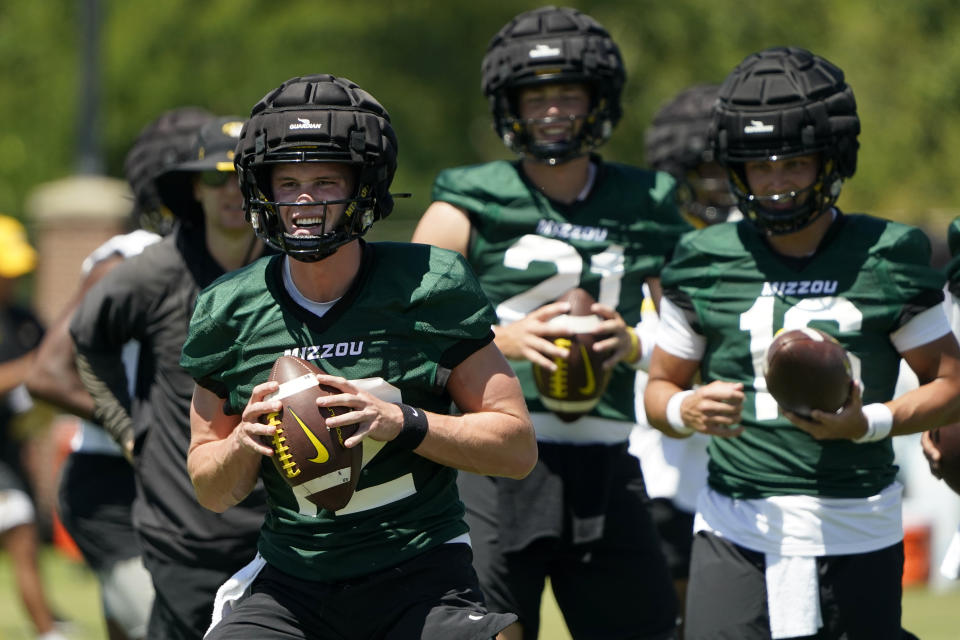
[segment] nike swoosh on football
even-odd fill
[[[588,364],[585,368],[586,380],[585,386],[580,389],[580,393],[587,395],[593,394],[596,388],[596,383],[593,371],[590,365],[589,356],[585,345],[580,345],[580,349],[582,354],[582,359]]]
[[[305,424],[297,414],[293,410],[288,408],[288,409],[304,432],[311,443],[316,449],[317,453],[315,457],[308,459],[311,462],[321,464],[327,462],[329,459],[329,453],[320,441]]]

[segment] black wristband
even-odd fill
[[[403,413],[404,420],[402,429],[393,442],[404,449],[412,451],[420,445],[426,436],[428,429],[428,421],[424,412],[409,405],[401,403],[396,403]]]

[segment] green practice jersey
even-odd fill
[[[684,311],[694,331],[707,339],[699,370],[704,384],[717,380],[743,383],[746,397],[741,418],[746,430],[738,438],[713,438],[710,443],[709,485],[734,498],[757,498],[788,494],[857,497],[873,495],[893,481],[896,470],[890,438],[865,445],[846,440],[817,441],[784,419],[766,388],[763,371],[766,350],[778,331],[810,326],[834,336],[850,353],[854,377],[862,379],[864,404],[887,401],[892,398],[901,359],[889,336],[916,315],[942,301],[943,276],[929,266],[930,242],[919,229],[863,215],[840,215],[831,227],[815,255],[805,259],[790,259],[773,252],[749,222],[716,225],[684,236],[672,261],[663,272],[664,295]]]
[[[960,216],[951,221],[949,225],[947,234],[949,250],[951,258],[945,269],[949,290],[955,296],[960,297]]]
[[[423,245],[392,243],[364,244],[363,266],[349,291],[321,318],[292,301],[282,282],[283,256],[262,259],[219,280],[199,296],[180,362],[201,385],[225,399],[225,412],[238,415],[245,406],[254,386],[266,381],[275,359],[289,353],[314,362],[324,372],[345,377],[384,400],[401,401],[434,412],[449,413],[451,398],[444,388],[449,371],[492,340],[493,313],[467,263],[456,253]],[[455,484],[456,471],[386,442],[363,440],[363,465],[356,492],[345,509],[332,513],[297,497],[265,456],[260,469],[269,497],[269,510],[259,541],[259,551],[268,562],[288,573],[309,580],[337,581],[387,568],[467,532]]]
[[[596,181],[587,198],[568,206],[552,201],[525,179],[517,163],[502,161],[442,171],[435,181],[432,197],[466,210],[473,228],[467,257],[496,311],[501,325],[511,323],[580,286],[599,302],[616,309],[630,326],[639,323],[645,278],[657,277],[680,235],[690,228],[677,211],[673,196],[674,180],[668,175],[614,163],[605,163],[594,157],[597,170]],[[606,394],[591,413],[605,419],[634,422],[634,371],[622,363],[616,367]],[[538,397],[529,361],[511,361],[521,381],[530,412],[546,412]]]

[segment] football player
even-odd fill
[[[94,403],[93,416],[133,462],[137,481],[132,513],[144,561],[156,591],[148,621],[147,638],[200,639],[208,626],[217,587],[254,555],[258,529],[265,510],[265,494],[261,486],[236,508],[223,514],[212,514],[197,504],[185,465],[189,441],[189,409],[194,383],[178,363],[197,293],[227,271],[241,267],[260,255],[264,248],[245,222],[240,191],[232,161],[243,119],[224,115],[203,124],[195,135],[190,160],[169,167],[156,178],[157,192],[177,219],[177,229],[163,239],[117,265],[91,287],[73,314],[69,329],[76,347],[78,372]],[[133,391],[124,366],[124,351],[131,340],[139,344]]]
[[[536,431],[541,460],[530,477],[520,480],[460,474],[480,580],[491,607],[520,615],[510,638],[537,638],[541,597],[547,577],[569,628],[574,637],[672,637],[675,626],[675,599],[650,514],[638,461],[626,449],[634,421],[634,370],[653,347],[636,335],[645,281],[658,293],[657,275],[680,234],[689,229],[678,213],[673,198],[674,181],[666,174],[603,161],[593,150],[606,142],[620,117],[625,72],[619,49],[605,28],[591,17],[571,8],[546,7],[518,14],[493,37],[482,64],[482,88],[490,103],[496,132],[518,159],[444,170],[434,181],[433,200],[414,232],[413,240],[452,249],[466,256],[496,310],[496,341],[521,379]],[[554,370],[553,360],[567,354],[554,340],[571,332],[549,321],[568,311],[568,304],[554,301],[579,286],[599,301],[591,311],[603,319],[592,333],[600,337],[594,349],[611,353],[603,365],[613,372],[606,393],[590,413],[568,423],[547,410],[539,398],[531,371],[534,363]]]
[[[960,217],[956,217],[948,226],[947,239],[951,258],[945,268],[945,274],[947,279],[946,308],[948,318],[955,336],[960,336]],[[941,575],[951,580],[960,579],[960,529],[952,535],[947,551],[944,553],[939,570]],[[921,450],[927,461],[934,478],[943,479],[943,472],[941,468],[942,458],[940,450],[934,442],[930,431],[923,431],[920,440]],[[953,429],[960,428],[954,424]]]
[[[215,116],[199,107],[181,107],[167,111],[143,128],[125,157],[124,170],[135,199],[131,222],[141,228],[113,237],[92,252],[82,264],[83,282],[54,325],[45,334],[26,382],[31,394],[80,417],[78,435],[70,442],[73,448],[60,475],[58,506],[60,518],[100,583],[102,604],[109,640],[144,639],[153,598],[153,584],[143,564],[132,521],[131,507],[135,494],[133,469],[120,448],[99,425],[93,423],[93,400],[80,381],[74,362],[74,347],[68,328],[72,315],[86,291],[122,260],[134,256],[169,232],[173,216],[159,198],[154,181],[160,174],[191,157],[198,129]],[[135,340],[124,347],[129,382],[136,381],[136,355],[139,347]]]
[[[263,259],[215,284],[199,297],[181,361],[197,382],[192,405],[192,439],[188,465],[200,503],[221,512],[245,497],[261,476],[270,496],[270,511],[261,531],[258,558],[221,589],[209,639],[318,638],[492,638],[516,616],[486,612],[474,569],[468,534],[456,488],[456,469],[520,478],[529,472],[537,458],[533,432],[518,382],[493,341],[493,313],[467,263],[457,254],[424,245],[364,242],[361,236],[394,208],[389,188],[396,169],[397,140],[386,110],[370,94],[348,80],[327,74],[292,78],[257,102],[240,140],[236,160],[248,217],[259,235],[284,255]],[[339,391],[318,400],[318,406],[347,406],[353,410],[325,420],[327,427],[358,425],[358,432],[345,440],[346,447],[362,447],[363,466],[356,492],[344,508],[332,512],[309,501],[305,490],[290,488],[269,458],[274,449],[263,441],[277,432],[260,418],[281,408],[279,400],[267,396],[279,388],[268,376],[277,357],[291,353],[314,362],[323,372],[316,380]],[[460,411],[449,416],[452,401]]]
[[[684,89],[659,109],[645,133],[645,159],[652,169],[669,173],[677,180],[676,199],[681,213],[696,228],[741,219],[724,168],[714,160],[709,132],[719,85],[701,84]],[[639,458],[651,504],[651,510],[674,582],[681,614],[684,606],[697,495],[706,483],[708,436],[699,435],[681,439],[670,438],[647,424],[643,407],[643,396],[648,374],[639,369],[636,381],[636,407],[638,424],[630,434],[630,452]],[[641,335],[655,336],[658,319],[652,300],[645,299],[639,331]]]
[[[679,210],[693,226],[697,228],[726,221],[736,221],[742,218],[730,189],[725,170],[714,158],[709,132],[719,85],[703,84],[690,87],[682,91],[658,110],[645,133],[645,161],[651,168],[669,173],[677,182],[676,196]]]
[[[649,422],[675,438],[698,432],[711,434],[709,484],[698,500],[685,622],[687,638],[900,637],[902,563],[901,485],[897,481],[890,438],[956,420],[960,406],[960,352],[941,307],[943,276],[930,266],[930,244],[922,230],[864,214],[844,214],[835,206],[843,181],[855,173],[860,127],[853,91],[836,65],[801,48],[776,47],[748,56],[722,83],[712,126],[716,157],[726,168],[745,221],[711,226],[685,236],[662,274],[661,322],[645,397]],[[855,379],[848,403],[837,413],[815,412],[807,418],[780,409],[765,387],[763,357],[776,332],[807,326],[827,331],[849,351]],[[892,400],[901,356],[919,376],[920,387]],[[698,372],[704,385],[690,389]]]

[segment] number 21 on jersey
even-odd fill
[[[497,305],[496,312],[502,324],[508,324],[523,318],[532,311],[555,300],[570,290],[580,286],[585,264],[584,260],[573,246],[561,240],[530,234],[523,236],[504,253],[504,266],[525,271],[533,261],[554,263],[557,272],[531,288],[507,299]],[[590,257],[589,272],[601,275],[598,302],[613,308],[618,307],[624,270],[624,247],[612,243],[602,252]]]

